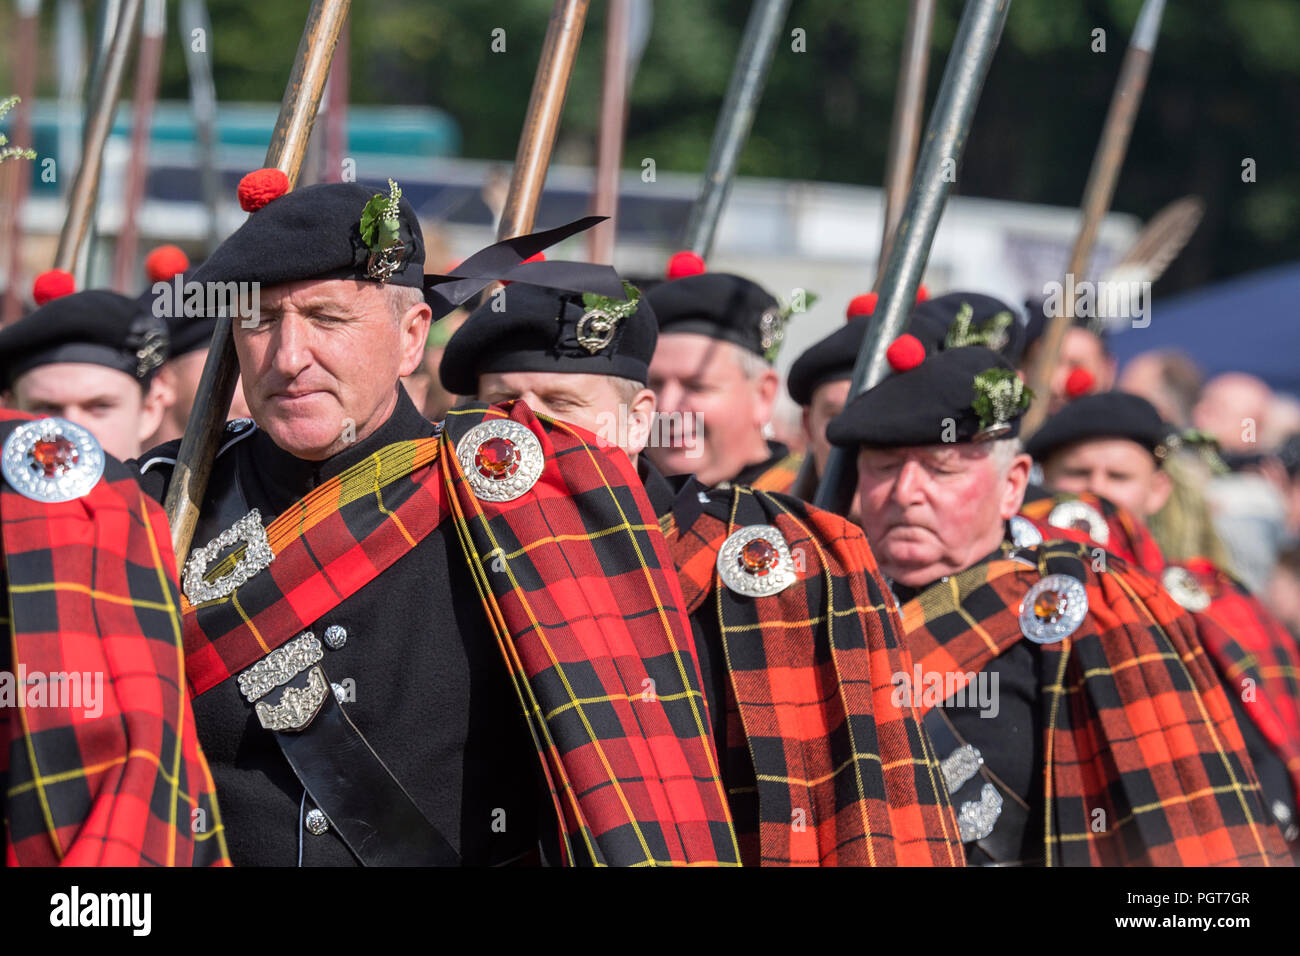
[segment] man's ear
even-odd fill
[[[152,380],[143,400],[137,432],[137,441],[142,443],[157,431],[168,408],[175,402],[176,394],[175,387],[164,382],[160,371]]]
[[[780,385],[780,379],[775,370],[769,367],[764,370],[756,382],[756,400],[754,404],[754,425],[763,426],[770,422]]]
[[[400,319],[401,343],[401,363],[398,370],[400,377],[409,376],[422,362],[432,320],[432,312],[428,303],[422,300],[412,305]]]
[[[1152,478],[1146,500],[1146,513],[1147,519],[1161,510],[1168,501],[1173,491],[1173,480],[1164,468],[1157,468]]]
[[[1022,505],[1028,483],[1032,460],[1030,456],[1022,453],[1015,456],[1008,469],[1004,484],[1000,513],[1000,517],[1005,521],[1018,513]]]
[[[656,400],[654,392],[647,388],[641,388],[629,404],[628,415],[628,440],[627,453],[634,458],[644,450],[649,443],[656,407]]]

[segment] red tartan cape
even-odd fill
[[[1030,551],[1038,567],[1007,559],[988,560],[929,587],[902,608],[908,644],[925,673],[954,674],[957,688],[1022,636],[1018,620],[1019,605],[1031,586],[1064,563],[1086,586],[1089,611],[1078,629],[1060,642],[1042,646],[1044,761],[1043,792],[1047,807],[1043,857],[1049,865],[1285,865],[1290,862],[1281,837],[1262,804],[1258,782],[1223,688],[1204,650],[1195,621],[1152,579],[1111,555],[1100,572],[1094,569],[1088,544],[1052,542]]]
[[[42,503],[24,497],[0,482],[0,585],[6,622],[5,676],[26,676],[28,686],[17,686],[18,706],[0,707],[0,770],[5,780],[5,852],[7,865],[133,866],[138,865],[229,865],[212,778],[198,743],[190,701],[184,685],[176,569],[166,517],[117,460],[107,458],[104,476],[86,496],[65,503]],[[0,409],[0,441],[24,417]]]
[[[598,448],[593,436],[533,416],[524,403],[514,403],[508,416],[534,432],[547,459],[536,485],[514,501],[498,504],[478,500],[465,480],[454,445],[474,424],[508,414],[482,405],[454,410],[441,437],[392,444],[316,488],[267,527],[273,563],[227,597],[186,610],[186,647],[190,678],[198,694],[233,675],[305,629],[390,566],[444,521],[452,520],[537,744],[561,826],[567,864],[737,863],[738,854],[705,717],[698,667],[684,612],[673,603],[674,583],[666,545],[635,472],[622,451]],[[208,572],[209,578],[228,572],[239,551]]]
[[[1210,606],[1196,615],[1199,620],[1213,623],[1203,627],[1205,643],[1234,692],[1240,693],[1246,711],[1283,761],[1299,794],[1300,790],[1300,648],[1285,627],[1242,584],[1205,559],[1193,559],[1182,564],[1210,599]]]
[[[898,614],[860,529],[843,519],[792,498],[735,487],[710,493],[711,501],[687,529],[670,524],[669,536],[688,606],[721,636],[727,663],[726,741],[730,791],[744,863],[770,865],[965,865],[956,822],[936,757],[914,709],[894,703],[892,676],[911,672],[913,660],[901,641]],[[752,525],[773,525],[787,541],[798,580],[777,594],[764,597],[741,596],[720,582],[716,569],[719,549],[732,531]]]

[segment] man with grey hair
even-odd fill
[[[895,676],[895,694],[916,703],[940,758],[969,862],[978,865],[1193,865],[1280,862],[1286,853],[1280,835],[1263,806],[1258,780],[1223,689],[1210,670],[1189,670],[1182,662],[1202,653],[1196,623],[1149,579],[1106,554],[1100,562],[1088,545],[1054,541],[1017,549],[1006,543],[1008,522],[1021,506],[1031,463],[1018,447],[1018,425],[1031,397],[1006,357],[982,346],[929,347],[909,334],[891,344],[887,354],[893,374],[851,401],[827,429],[832,443],[856,451],[863,528],[899,603],[905,642],[916,663],[914,674]]]
[[[724,482],[784,493],[792,486],[802,460],[785,446],[764,437],[781,383],[772,365],[782,340],[787,314],[771,294],[747,278],[723,273],[699,273],[657,285],[645,295],[659,322],[659,338],[651,364],[649,384],[657,395],[660,427],[670,440],[648,452],[664,475],[693,473],[702,484],[710,487]]]
[[[258,283],[262,309],[233,323],[234,345],[252,419],[228,428],[201,506],[183,586],[186,666],[199,736],[210,760],[236,865],[416,865],[736,863],[737,857],[684,616],[664,607],[672,572],[639,563],[656,546],[654,514],[622,453],[586,445],[519,408],[507,415],[480,405],[456,409],[438,426],[423,419],[398,382],[422,362],[430,323],[496,278],[525,282],[538,264],[520,261],[593,221],[492,245],[461,264],[456,281],[424,275],[424,240],[413,208],[393,181],[378,195],[358,184],[320,184],[289,192],[282,173],[263,169],[240,183],[241,202],[253,215],[195,272],[194,281]],[[161,501],[174,474],[175,443],[141,457],[142,486]],[[607,267],[594,288],[607,295],[622,289]],[[659,695],[642,700],[617,691],[655,685]]]

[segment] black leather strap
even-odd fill
[[[311,723],[299,732],[277,732],[273,735],[293,770],[311,798],[358,860],[365,866],[461,866],[459,855],[419,808],[341,708],[331,690]]]
[[[979,803],[981,792],[986,784],[992,785],[1002,797],[1002,809],[988,836],[967,845],[971,848],[968,861],[975,865],[1039,865],[1034,861],[1023,861],[1020,857],[1028,821],[1028,809],[997,780],[985,763],[972,777],[950,794],[954,810],[960,815],[962,805],[968,802]],[[964,744],[970,744],[979,750],[979,742],[962,740],[940,707],[933,707],[924,717],[923,724],[933,743],[937,757],[941,762]],[[989,720],[990,730],[997,733],[996,720]]]

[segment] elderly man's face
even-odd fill
[[[1154,457],[1141,444],[1119,437],[1078,442],[1055,453],[1044,464],[1044,482],[1052,489],[1074,494],[1089,492],[1104,498],[1130,511],[1143,522],[1162,507],[1172,491],[1172,485],[1166,473],[1157,467]]]
[[[895,449],[861,449],[858,460],[861,524],[885,575],[905,586],[922,586],[969,567],[996,549],[1004,534],[1004,522],[1020,510],[1031,460],[1025,455],[1016,455],[1007,466],[987,444],[948,444]]]
[[[660,335],[650,368],[649,385],[656,394],[661,421],[659,434],[668,436],[670,444],[647,452],[661,471],[668,475],[694,473],[705,486],[732,478],[747,465],[761,461],[769,455],[762,431],[770,418],[779,380],[770,368],[753,378],[747,377],[737,355],[740,347],[695,333],[671,333]]]
[[[389,307],[385,288],[377,283],[340,279],[289,283],[262,290],[260,315],[246,327],[243,320],[234,322],[234,335],[247,403],[253,417],[279,447],[304,460],[324,460],[353,442],[364,439],[387,420],[396,405],[398,379],[414,370],[420,360],[432,312],[422,300],[395,318]]]

